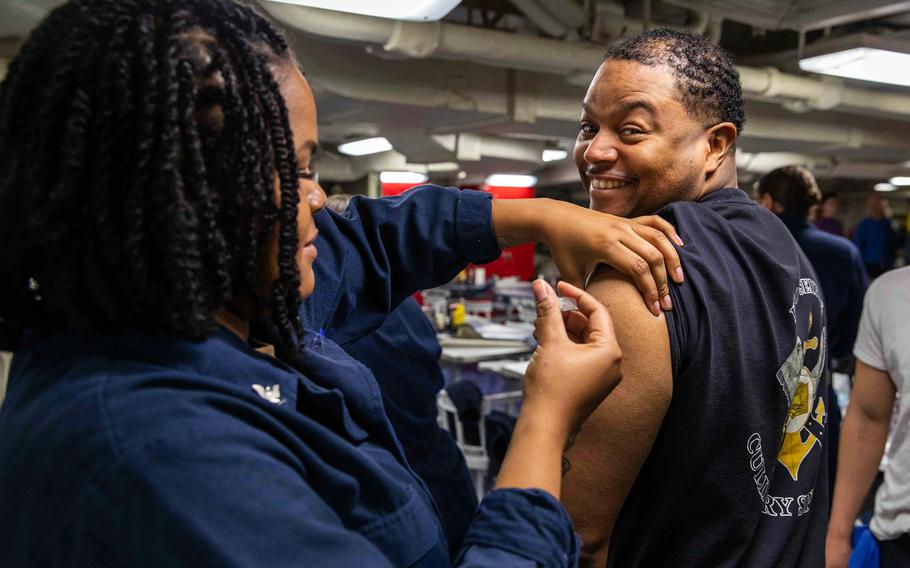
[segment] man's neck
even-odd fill
[[[735,164],[734,160],[726,160],[719,169],[706,179],[694,200],[697,201],[710,194],[725,188],[738,188],[738,181]]]
[[[738,188],[738,182],[736,176],[733,176],[733,178],[720,184],[715,184],[705,185],[699,193],[695,200],[696,201],[700,200],[708,195],[726,188]]]

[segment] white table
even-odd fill
[[[499,372],[505,377],[516,380],[523,380],[527,369],[530,363],[529,359],[524,361],[515,361],[503,365]]]
[[[496,373],[513,380],[523,380],[527,368],[530,362],[529,360],[504,359],[500,360],[485,361],[478,364],[478,369],[482,371],[488,371]]]
[[[483,346],[442,346],[441,360],[446,363],[463,364],[479,363],[479,362],[510,357],[530,353],[535,349],[533,347],[527,346],[504,347],[500,346],[487,347]]]
[[[534,347],[527,345],[502,346],[492,342],[494,346],[486,346],[484,340],[472,340],[472,345],[442,345],[441,362],[452,368],[452,380],[457,381],[461,379],[461,370],[464,365],[505,358],[513,358],[533,352]]]

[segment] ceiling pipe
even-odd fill
[[[435,56],[477,61],[496,66],[561,74],[583,71],[592,73],[602,63],[605,45],[557,40],[445,22],[406,22],[274,2],[265,1],[261,3],[270,14],[286,25],[308,34],[349,42],[383,44],[385,51],[421,58]],[[688,29],[695,31],[706,31],[710,20],[705,14],[695,14],[696,19]],[[642,23],[636,20],[629,20],[635,29],[641,31]]]
[[[444,22],[404,22],[272,2],[263,2],[266,9],[284,24],[309,34],[341,40],[383,44],[387,51],[418,57],[436,56],[481,62],[489,65],[565,75],[593,72],[602,62],[604,48],[600,45],[535,37]],[[829,78],[813,78],[783,73],[774,68],[757,68],[738,66],[746,98],[783,99],[794,110],[828,110],[836,108],[863,114],[885,114],[910,120],[910,97],[863,88],[846,86],[842,81]]]
[[[710,16],[708,25],[704,35],[714,43],[719,44],[722,36],[723,22],[723,18],[718,16]]]
[[[738,171],[760,174],[764,174],[781,167],[799,165],[814,171],[817,164],[826,164],[831,162],[831,158],[821,158],[805,154],[789,152],[768,152],[752,153],[736,149],[736,165]]]
[[[509,92],[508,71],[504,69],[493,70],[474,64],[462,65],[457,78],[441,72],[433,61],[385,62],[380,65],[355,49],[333,46],[310,39],[300,34],[289,34],[290,43],[298,52],[312,55],[304,63],[308,77],[321,89],[354,100],[429,108],[441,108],[485,115],[491,119],[509,117],[515,94]],[[905,133],[899,128],[859,127],[841,122],[798,118],[754,109],[749,112],[743,140],[780,140],[824,146],[829,153],[841,149],[880,148],[903,150],[910,156]],[[583,90],[569,86],[555,77],[541,74],[528,74],[540,84],[538,91],[527,96],[533,97],[533,104],[525,105],[533,121],[550,120],[577,126]],[[342,66],[351,70],[347,73],[337,73]]]
[[[467,89],[452,90],[424,85],[420,86],[383,83],[382,72],[342,76],[313,69],[312,74],[318,84],[329,91],[351,98],[393,104],[403,104],[437,108],[442,107],[466,111],[505,114],[508,108],[507,94],[503,92],[499,102],[488,99],[481,105]],[[872,128],[865,129],[836,124],[751,114],[744,137],[771,140],[783,140],[826,145],[830,148],[907,148],[905,136]],[[576,125],[580,111],[580,101],[578,97],[554,94],[547,97],[546,104],[536,104],[535,115],[537,119],[552,119]]]
[[[744,132],[744,138],[749,139],[781,140],[822,145],[829,151],[840,149],[883,148],[901,149],[910,154],[905,135],[896,131],[885,131],[875,128],[861,128],[829,122],[798,120],[787,117],[760,115],[753,113],[748,116],[747,126]]]
[[[649,29],[663,27],[703,35],[707,35],[714,31],[711,25],[712,21],[716,21],[715,27],[722,22],[721,18],[711,16],[705,11],[688,10],[687,20],[683,26],[673,26],[651,21],[650,17],[641,19],[632,18],[626,15],[624,5],[619,2],[599,2],[596,9],[595,40],[603,40],[610,41],[635,36],[645,31],[647,19]],[[718,30],[714,35],[720,35]]]

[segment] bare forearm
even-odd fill
[[[496,488],[537,488],[548,492],[558,499],[561,491],[561,460],[567,434],[563,428],[557,427],[550,421],[534,415],[529,409],[523,409],[512,435],[510,444],[496,481]]]
[[[871,419],[857,409],[851,409],[847,413],[841,432],[836,486],[829,525],[829,535],[848,539],[854,522],[875,478],[884,450],[890,422],[888,418]]]
[[[543,237],[543,227],[547,207],[560,207],[561,203],[548,199],[539,198],[535,199],[494,199],[492,207],[493,227],[499,246],[505,248],[531,241],[541,241]]]

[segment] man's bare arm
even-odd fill
[[[837,470],[837,477],[828,529],[826,544],[826,561],[828,567],[839,568],[848,566],[852,549],[851,536],[854,522],[873,483],[885,448],[897,389],[889,373],[871,366],[858,357],[853,391],[841,431]]]
[[[584,545],[584,565],[603,567],[606,562],[609,542],[616,519],[642,465],[649,454],[672,397],[672,372],[668,333],[664,316],[655,317],[641,304],[639,292],[627,278],[611,269],[602,269],[592,278],[587,291],[607,306],[613,319],[618,340],[623,352],[623,381],[584,424],[566,455],[563,500],[571,515]]]

